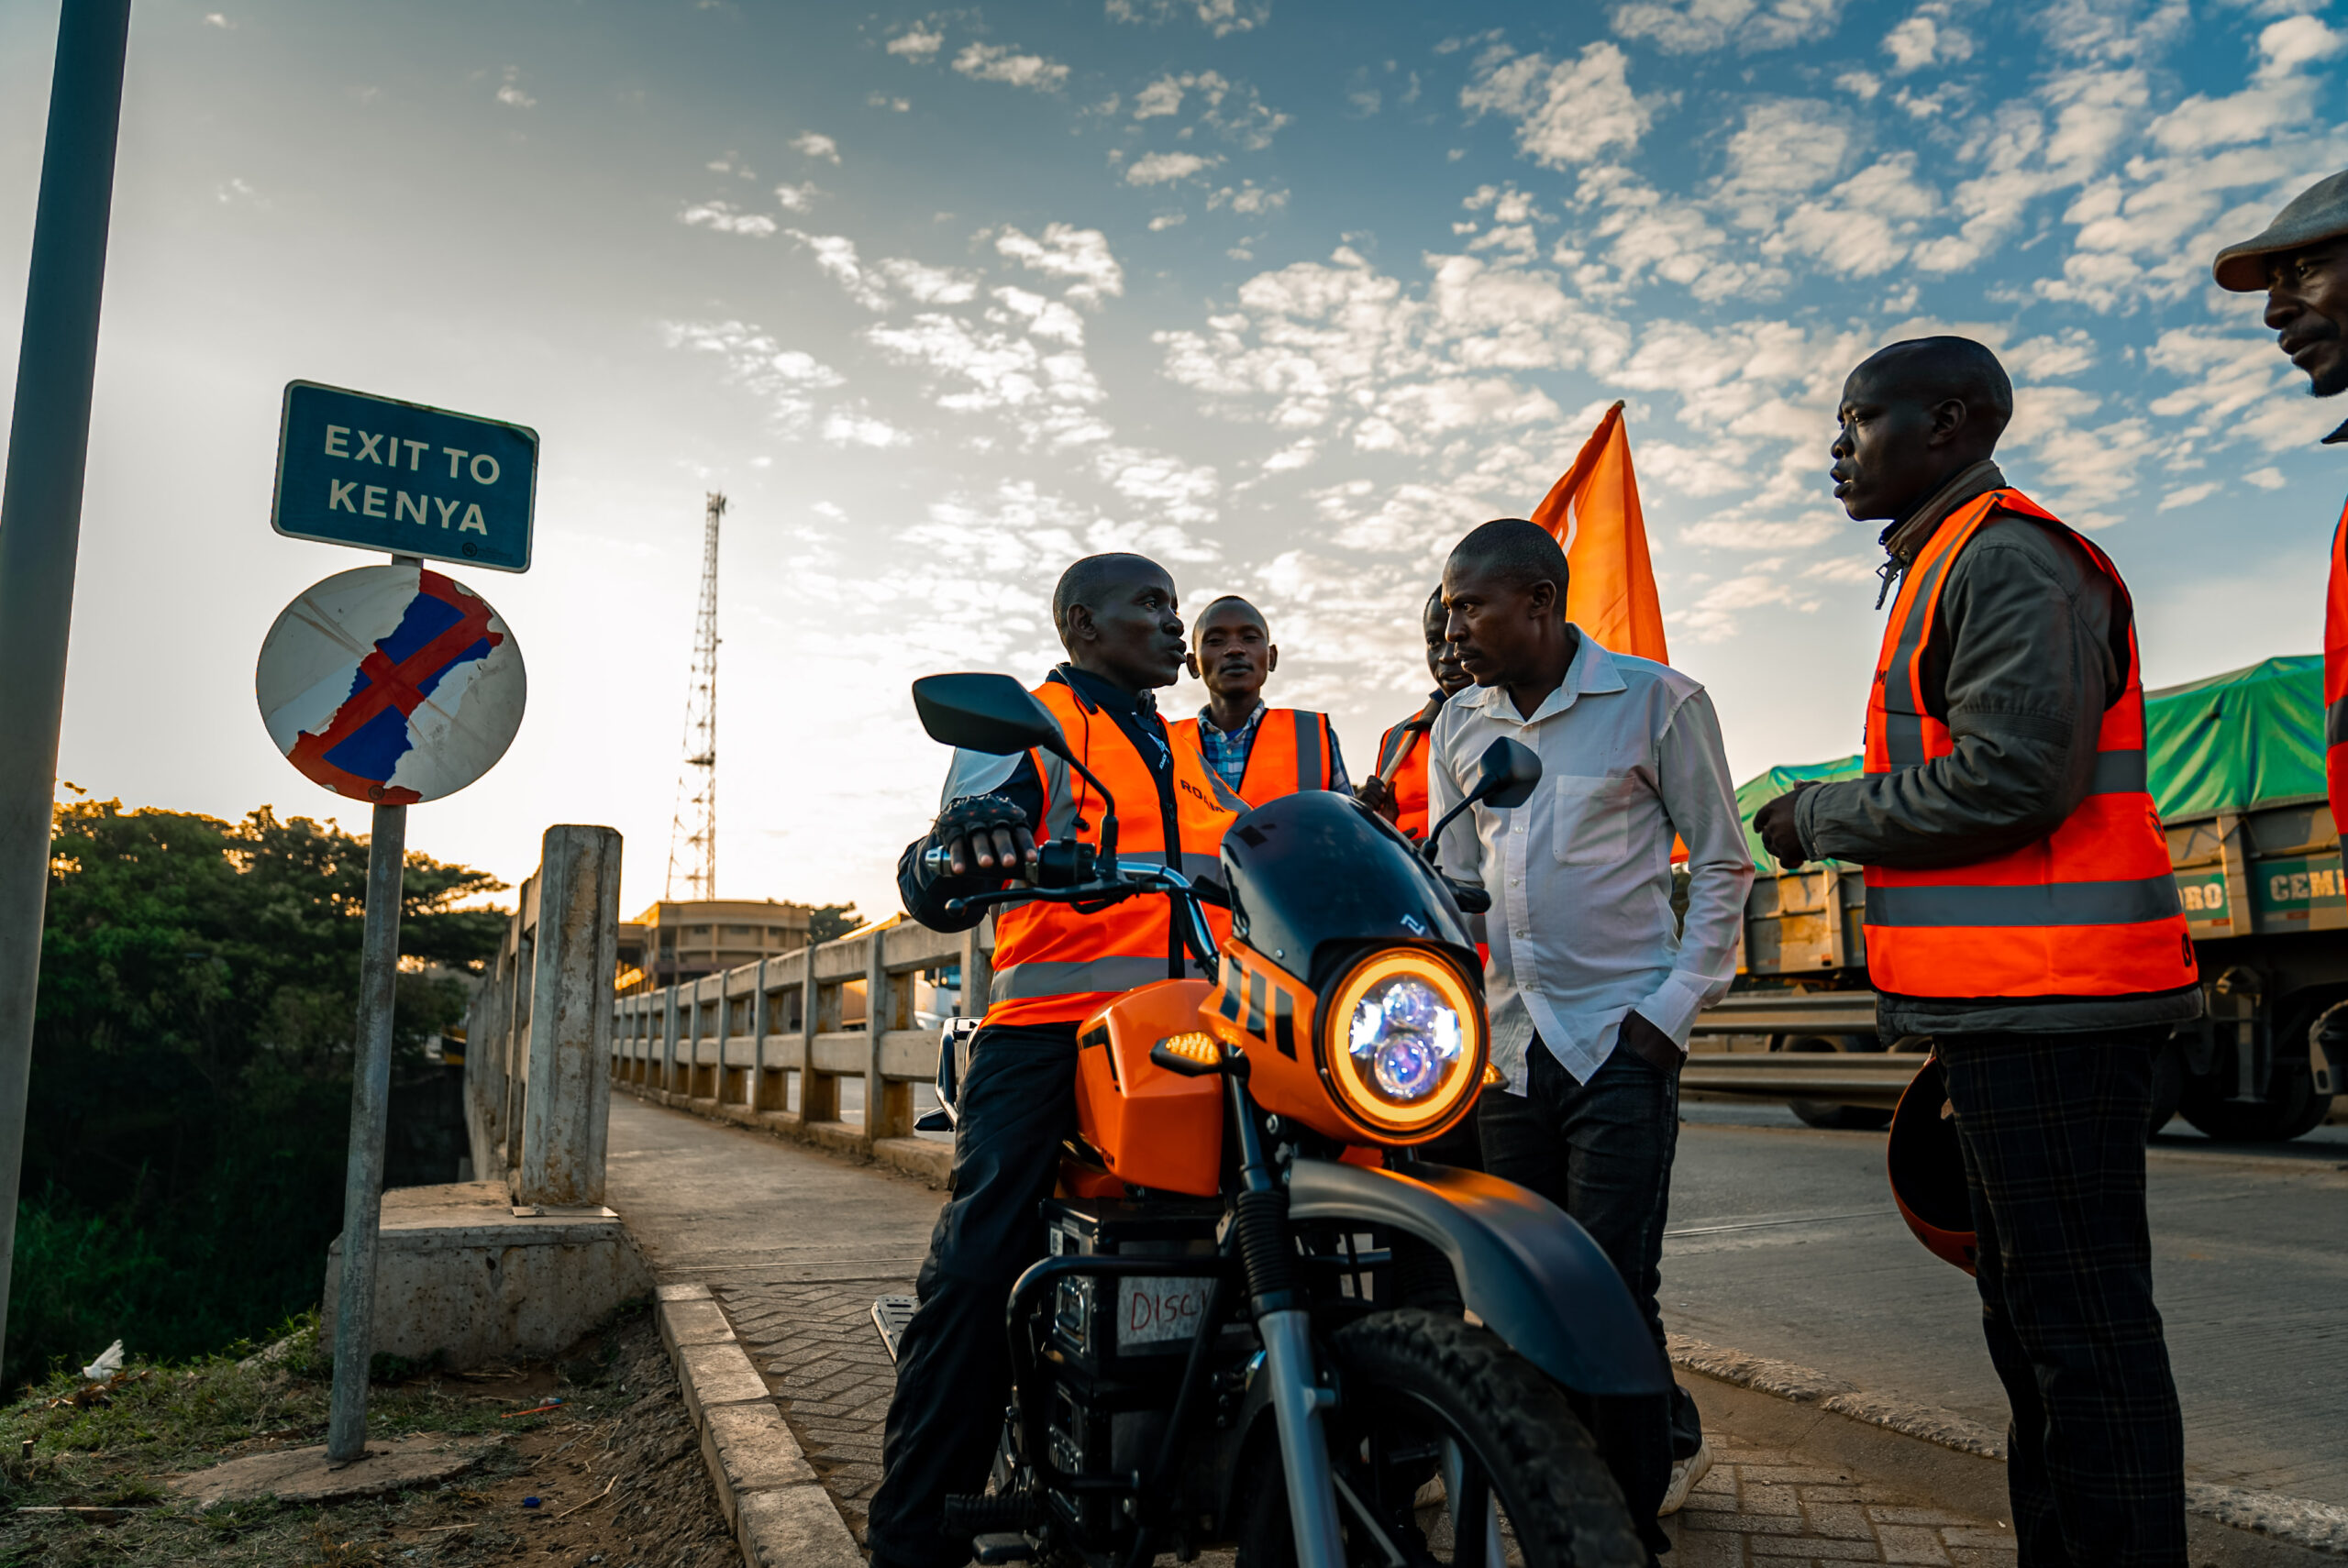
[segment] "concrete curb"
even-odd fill
[[[2004,1436],[1971,1419],[1939,1408],[1870,1393],[1821,1371],[1712,1345],[1686,1336],[1670,1335],[1667,1346],[1674,1364],[1728,1384],[1840,1414],[1849,1419],[1954,1450],[2002,1463],[2006,1454]],[[2187,1510],[2223,1526],[2318,1551],[2348,1557],[2348,1507],[2207,1483],[2187,1482]]]
[[[703,1284],[660,1285],[656,1316],[662,1342],[672,1359],[718,1499],[748,1567],[863,1568],[864,1555],[783,1419],[763,1379],[737,1340],[718,1303]]]
[[[794,1113],[754,1110],[748,1107],[641,1086],[617,1082],[615,1087],[649,1104],[681,1110],[707,1120],[736,1124],[864,1163],[879,1164],[920,1180],[935,1189],[944,1190],[952,1167],[952,1143],[911,1136],[868,1141],[857,1124],[845,1122],[807,1122]]]

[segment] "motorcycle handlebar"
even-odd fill
[[[1218,971],[1218,949],[1203,914],[1202,892],[1180,869],[1149,861],[1119,861],[1113,877],[1066,888],[1040,889],[1021,885],[948,900],[946,909],[958,913],[1015,902],[1110,903],[1144,893],[1164,893],[1172,900],[1176,929],[1187,949],[1211,979]]]

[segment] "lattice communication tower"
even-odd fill
[[[714,900],[716,893],[717,805],[716,744],[716,705],[719,638],[717,614],[720,525],[728,502],[722,491],[706,495],[703,560],[695,627],[694,651],[686,710],[682,760],[671,839],[666,897],[676,899],[681,872],[686,899]]]

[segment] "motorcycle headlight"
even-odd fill
[[[1411,1141],[1441,1131],[1481,1085],[1486,1053],[1484,1012],[1464,978],[1438,957],[1420,950],[1401,949],[1374,954],[1346,975],[1330,995],[1331,1005],[1323,1012],[1323,1071],[1339,1104],[1368,1134],[1384,1141]]]

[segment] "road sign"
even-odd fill
[[[496,570],[525,572],[530,564],[538,436],[529,427],[295,380],[285,386],[272,526],[280,535],[387,552],[456,560]]]
[[[525,705],[526,678],[518,644],[485,600],[442,574],[415,565],[394,564],[355,569],[324,580],[301,595],[280,615],[264,642],[257,670],[257,694],[264,723],[282,752],[308,778],[349,798],[389,805],[437,800],[480,778],[504,753],[518,729]]]

